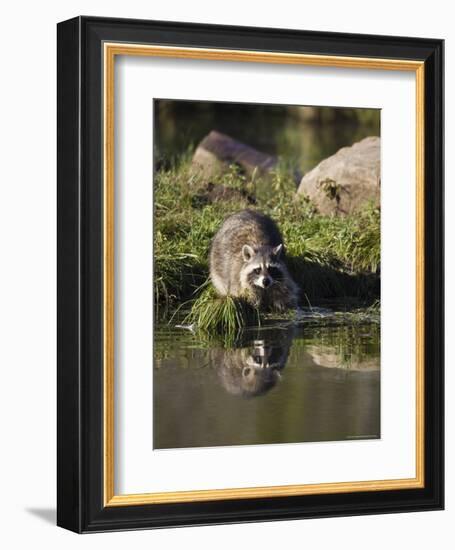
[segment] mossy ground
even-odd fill
[[[154,215],[155,299],[156,314],[160,317],[168,317],[179,308],[188,310],[193,305],[190,318],[201,327],[223,331],[257,320],[257,311],[242,301],[217,298],[212,288],[206,285],[208,274],[208,254],[211,241],[226,216],[247,207],[259,210],[272,217],[280,227],[287,250],[288,265],[292,275],[300,287],[303,305],[315,305],[322,300],[344,298],[355,298],[372,304],[379,296],[380,234],[380,211],[369,205],[361,212],[345,217],[319,215],[307,199],[295,193],[296,185],[291,172],[282,167],[267,180],[242,175],[235,166],[229,172],[212,179],[212,185],[222,185],[237,191],[227,200],[209,201],[205,187],[191,171],[189,156],[172,169],[158,171],[155,178],[154,197],[155,211]],[[240,190],[255,198],[256,204],[250,205]]]

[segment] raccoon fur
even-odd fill
[[[292,279],[285,263],[285,252],[282,237],[276,224],[271,218],[257,211],[244,210],[227,217],[213,239],[210,254],[210,278],[219,295],[244,298],[254,306],[267,311],[282,311],[288,308],[295,308],[298,304],[298,287]]]

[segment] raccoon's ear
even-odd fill
[[[272,249],[272,254],[277,258],[279,258],[281,256],[283,249],[283,244],[281,243]]]
[[[250,246],[245,244],[242,249],[242,255],[245,262],[250,262],[253,257],[255,253],[253,248]]]

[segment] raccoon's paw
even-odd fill
[[[298,308],[298,303],[296,299],[292,296],[285,294],[282,298],[278,300],[274,303],[274,309],[280,313],[284,313],[290,310],[294,310]]]

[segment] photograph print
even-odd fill
[[[380,217],[381,150],[379,109],[154,99],[154,322],[153,409],[153,448],[162,449],[380,439],[380,266],[381,260]]]

